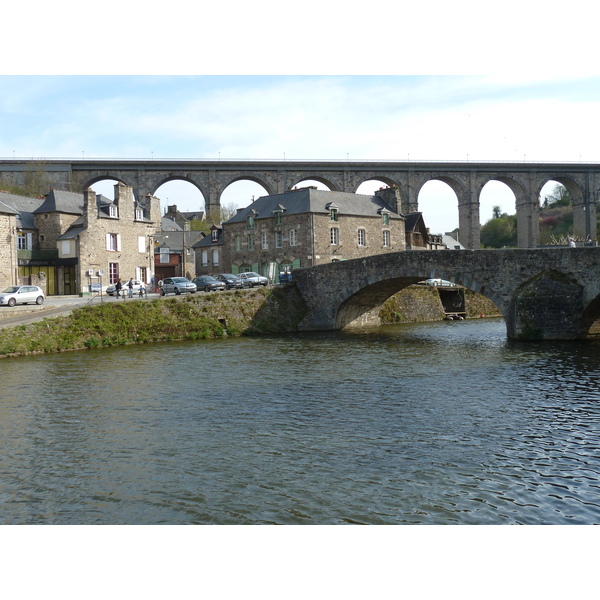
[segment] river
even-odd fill
[[[0,501],[4,524],[600,524],[600,342],[518,344],[507,340],[503,320],[488,320],[388,326],[372,329],[135,346],[1,360],[2,398],[0,405]]]

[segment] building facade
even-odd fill
[[[115,200],[107,202],[90,189],[86,190],[83,196],[82,214],[56,240],[60,259],[76,259],[75,278],[76,293],[85,294],[104,288],[120,279],[125,280],[131,278],[150,283],[154,269],[154,241],[160,227],[160,203],[158,198],[148,195],[140,201],[135,201],[132,187],[120,183],[115,186]]]
[[[340,192],[328,192],[309,187],[290,191],[284,194],[260,197],[223,224],[221,232],[216,231],[196,245],[198,274],[225,272],[237,273],[255,271],[277,281],[279,273],[303,267],[384,253],[406,250],[404,217],[397,212],[397,195],[392,191],[385,200],[384,194],[370,196]],[[218,257],[218,265],[214,264],[214,256]]]

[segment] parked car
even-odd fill
[[[237,276],[233,274],[225,273],[214,275],[214,277],[218,280],[225,282],[227,289],[238,289],[243,288],[249,285],[246,283]]]
[[[121,281],[122,287],[121,293],[128,295],[129,289],[128,285],[129,279]],[[137,280],[133,280],[133,291],[134,295],[138,295],[141,283],[141,281]],[[116,295],[116,288],[114,283],[106,288],[106,293],[111,296]]]
[[[266,277],[262,276],[255,272],[244,272],[246,273],[241,273],[237,276],[249,287],[252,287],[260,285],[266,286],[268,284],[268,280]]]
[[[449,281],[437,278],[433,278],[435,279],[428,279],[420,283],[425,283],[425,285],[437,286],[444,287],[456,287],[456,283],[453,283]]]
[[[43,291],[40,287],[28,285],[23,285],[19,286],[13,286],[6,288],[0,295],[0,305],[7,305],[11,307],[18,303],[23,304],[32,303],[34,302],[39,305],[43,304],[45,299],[45,295]]]
[[[171,293],[178,295],[182,293],[194,293],[198,290],[196,284],[184,277],[168,277],[163,280],[161,288],[161,294],[164,295]]]
[[[215,278],[211,276],[199,276],[194,279],[193,282],[196,286],[198,291],[203,291],[207,292],[214,291],[225,290],[227,287],[226,283]]]

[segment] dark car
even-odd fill
[[[226,283],[215,278],[211,276],[198,276],[193,281],[195,284],[198,291],[203,291],[208,292],[213,291],[226,290]]]
[[[221,281],[225,283],[227,289],[238,289],[242,288],[247,287],[245,283],[237,276],[233,274],[225,273],[214,275],[216,279]]]

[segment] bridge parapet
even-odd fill
[[[401,252],[323,265],[294,271],[294,279],[310,310],[300,327],[304,330],[329,330],[342,329],[365,314],[378,308],[391,296],[407,286],[429,278],[439,278],[455,282],[487,297],[499,307],[506,321],[507,335],[510,339],[564,340],[585,338],[592,323],[600,317],[600,248],[577,248],[452,251],[446,250]]]

